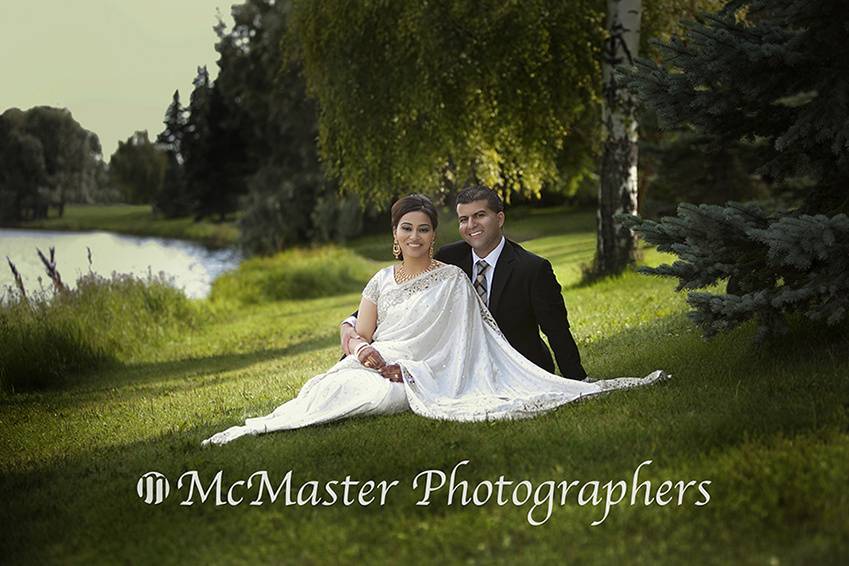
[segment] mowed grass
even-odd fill
[[[781,343],[757,347],[749,326],[706,343],[687,320],[684,298],[671,292],[675,282],[632,274],[579,287],[580,265],[590,260],[594,245],[591,214],[561,212],[560,218],[531,214],[507,229],[533,231],[536,222],[547,227],[522,245],[551,259],[562,284],[572,324],[587,369],[593,377],[642,376],[659,367],[673,373],[673,380],[655,387],[622,392],[564,407],[534,420],[469,424],[427,420],[410,413],[356,420],[244,439],[222,447],[200,448],[201,440],[248,417],[265,414],[294,395],[306,380],[339,360],[337,323],[356,307],[358,294],[250,305],[220,314],[216,322],[187,331],[181,337],[134,354],[119,367],[98,373],[62,390],[8,396],[0,401],[1,556],[4,562],[111,562],[417,563],[838,564],[849,558],[849,366],[846,329],[799,329]],[[412,479],[423,470],[440,469],[448,473],[462,459],[471,462],[458,470],[458,481],[530,480],[535,487],[548,480],[631,481],[635,468],[648,459],[639,476],[657,487],[663,480],[711,480],[709,504],[695,507],[695,491],[680,505],[630,505],[630,493],[598,527],[589,525],[603,516],[603,506],[578,506],[573,492],[565,506],[556,503],[547,523],[531,527],[526,517],[533,504],[446,505],[447,488],[435,493],[430,506],[415,505],[424,492],[412,489]],[[187,488],[157,506],[143,504],[135,492],[139,475],[155,469],[175,481],[185,470],[196,470],[206,482],[222,469],[225,487],[263,469],[277,482],[291,468],[296,489],[307,480],[400,480],[383,506],[286,506],[280,503],[251,506],[180,505]],[[645,260],[655,264],[663,258],[650,252]]]
[[[208,220],[196,221],[190,217],[170,219],[155,217],[150,205],[66,205],[63,217],[53,216],[46,219],[22,223],[20,228],[76,231],[93,230],[105,230],[123,234],[195,240],[215,249],[234,245],[238,239],[238,229],[234,221],[214,222]]]

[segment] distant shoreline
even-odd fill
[[[186,240],[199,243],[210,249],[220,249],[234,247],[238,244],[239,232],[236,221],[213,222],[208,220],[196,221],[190,217],[167,219],[154,217],[151,205],[106,204],[88,205],[66,205],[63,217],[54,216],[44,219],[0,225],[1,228],[16,229],[63,231],[78,232],[96,230],[102,230],[126,235],[158,237]]]

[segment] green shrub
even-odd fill
[[[242,198],[241,207],[244,213],[239,222],[240,237],[239,242],[241,249],[248,255],[270,255],[289,246],[299,243],[309,241],[311,233],[310,215],[315,205],[316,195],[319,190],[321,179],[310,175],[289,175],[284,168],[268,166],[262,168],[249,178],[248,183],[249,192]]]
[[[334,193],[330,193],[319,197],[311,214],[314,236],[314,241],[323,242],[344,242],[363,233],[364,225],[364,209],[355,195],[340,196]]]
[[[330,246],[311,249],[292,249],[270,257],[254,258],[243,261],[237,270],[223,275],[213,282],[211,297],[212,301],[233,301],[243,304],[251,304],[290,299],[306,299],[355,292],[359,291],[377,269],[376,265],[348,250]]]
[[[38,389],[56,385],[83,372],[126,359],[147,343],[162,339],[200,320],[198,310],[185,295],[160,277],[151,277],[146,280],[127,275],[114,274],[110,279],[89,273],[78,280],[76,289],[48,298],[32,298],[28,301],[6,301],[0,306],[0,385],[7,391]]]

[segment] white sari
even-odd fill
[[[507,342],[463,271],[454,265],[441,266],[400,285],[394,281],[393,266],[382,269],[365,286],[363,297],[377,304],[378,320],[373,344],[388,364],[399,364],[402,370],[403,383],[392,383],[374,370],[365,369],[353,356],[346,357],[326,372],[309,380],[295,398],[283,404],[267,416],[248,419],[245,425],[232,427],[205,440],[203,444],[223,444],[242,436],[290,429],[357,416],[395,413],[409,409],[428,418],[462,421],[476,421],[532,417],[573,401],[608,391],[650,384],[669,377],[659,370],[644,378],[618,378],[589,383],[567,379],[549,373],[523,357]]]

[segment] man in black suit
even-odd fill
[[[462,241],[443,246],[435,255],[435,259],[458,266],[467,273],[510,344],[530,361],[550,372],[555,372],[551,354],[540,336],[540,329],[546,335],[563,377],[583,380],[587,375],[581,364],[578,348],[571,334],[565,304],[550,262],[526,250],[503,236],[502,230],[505,218],[502,201],[495,192],[484,186],[476,185],[463,190],[457,197],[457,211]]]
[[[485,186],[475,185],[462,190],[456,199],[460,233],[464,241],[445,245],[433,257],[440,261],[458,266],[469,276],[475,289],[487,305],[505,337],[514,348],[535,364],[553,374],[555,368],[551,354],[540,336],[540,329],[546,335],[563,376],[572,379],[583,380],[587,375],[581,364],[577,346],[571,334],[565,304],[550,262],[526,250],[503,236],[502,229],[505,218],[502,201],[495,192]],[[346,333],[354,333],[349,318],[342,326],[343,343]]]

